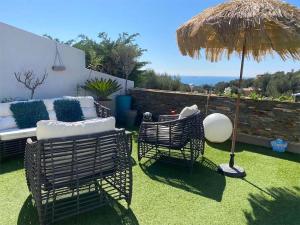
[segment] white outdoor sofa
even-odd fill
[[[12,158],[19,155],[23,155],[24,153],[27,138],[31,138],[35,139],[36,135],[36,127],[32,128],[23,129],[19,129],[16,124],[12,111],[10,109],[10,105],[18,102],[11,102],[9,103],[0,103],[0,161],[7,158]],[[94,101],[93,97],[88,96],[84,97],[72,97],[66,96],[61,99],[74,99],[79,101],[83,113],[84,119],[90,119],[99,117],[104,118],[111,116],[111,111],[107,108]],[[45,105],[49,115],[50,120],[56,120],[56,115],[54,109],[53,102],[59,98],[55,98],[53,99],[44,99],[43,101]]]

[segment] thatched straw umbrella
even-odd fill
[[[239,90],[236,102],[236,112],[234,120],[234,128],[232,138],[232,144],[229,164],[221,164],[218,170],[229,176],[240,177],[245,176],[245,171],[240,167],[234,165],[234,158],[235,144],[237,136],[237,130],[239,118],[240,88],[242,80],[244,63],[245,57],[250,58],[251,55],[258,62],[263,59],[265,55],[276,53],[284,60],[290,58],[296,60],[300,60],[300,9],[278,0],[232,0],[208,9],[196,16],[180,27],[177,31],[177,39],[178,45],[182,54],[195,58],[199,58],[201,49],[205,49],[206,59],[216,63],[224,54],[229,59],[233,53],[237,53],[241,58],[240,78],[238,86]]]

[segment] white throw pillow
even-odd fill
[[[196,105],[192,105],[194,106],[186,107],[181,111],[179,115],[179,119],[185,118],[192,115],[198,111],[198,106]]]
[[[18,127],[17,126],[17,125],[13,116],[7,116],[5,117],[0,117],[0,130],[4,130],[14,128]]]
[[[81,96],[75,97],[69,96],[65,96],[62,98],[74,100],[78,100],[80,103],[81,108],[87,108],[94,107],[94,98],[91,96]]]
[[[89,119],[96,118],[98,117],[96,112],[96,108],[94,107],[90,107],[86,108],[82,108],[82,111],[85,119]]]
[[[40,140],[46,139],[66,137],[82,135],[98,133],[106,131],[115,130],[115,117],[109,117],[107,118],[100,118],[70,123],[50,120],[45,120],[37,122],[37,132],[36,130],[37,139]]]
[[[12,114],[12,110],[11,112],[10,107],[11,103],[17,103],[15,102],[11,102],[7,103],[0,103],[0,116],[2,117],[11,116]]]

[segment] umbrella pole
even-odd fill
[[[238,86],[238,94],[236,102],[236,108],[234,122],[234,126],[232,138],[232,143],[229,164],[222,164],[218,167],[218,171],[226,176],[238,178],[242,178],[246,176],[246,173],[244,169],[238,166],[234,166],[234,157],[235,147],[237,136],[237,131],[239,120],[240,103],[241,87],[242,80],[243,76],[244,64],[246,48],[246,40],[243,45],[242,59],[241,61],[240,74]]]
[[[234,121],[234,125],[232,137],[232,141],[231,152],[230,157],[229,166],[233,168],[234,166],[234,155],[236,143],[237,135],[237,130],[239,121],[240,105],[241,87],[243,77],[244,63],[245,57],[245,53],[246,47],[244,42],[243,49],[241,63],[239,80],[238,85],[238,94],[236,102],[236,107]]]

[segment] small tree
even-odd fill
[[[37,87],[43,84],[46,79],[48,75],[49,74],[45,71],[42,77],[41,78],[37,77],[36,76],[32,70],[29,70],[22,73],[20,72],[14,73],[15,77],[16,78],[18,82],[22,83],[25,87],[31,91],[31,95],[30,99],[33,99],[34,94]]]
[[[129,76],[136,66],[137,64],[137,58],[139,57],[139,53],[136,50],[136,46],[132,45],[118,45],[113,49],[112,53],[112,57],[122,73],[123,77],[126,79],[125,84],[125,92],[127,95],[128,91],[128,86],[127,88],[128,78]]]

